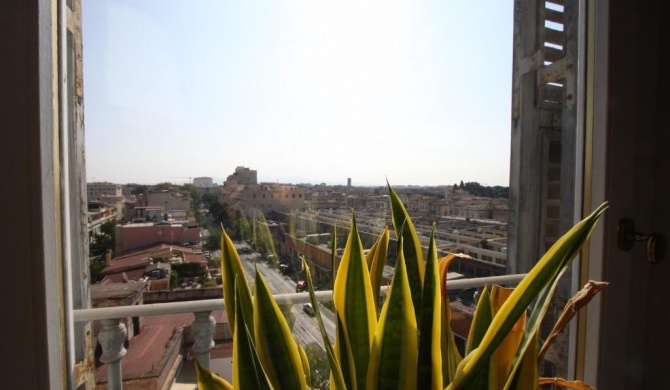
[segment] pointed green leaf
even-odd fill
[[[490,325],[493,317],[492,309],[489,290],[487,286],[485,286],[479,298],[475,311],[468,336],[466,347],[466,355],[470,354],[474,349],[478,347]]]
[[[576,225],[555,243],[521,282],[493,319],[490,327],[478,347],[460,364],[454,381],[449,385],[448,389],[471,389],[470,384],[481,375],[480,371],[488,362],[491,355],[515,324],[521,315],[532,302],[537,298],[535,306],[527,325],[531,329],[537,327],[547,308],[559,276],[567,267],[591,233],[598,219],[607,207],[605,202],[589,216]],[[523,356],[525,349],[521,348],[518,356]],[[524,340],[522,347],[529,342]]]
[[[303,371],[305,375],[305,380],[308,386],[311,388],[311,375],[309,363],[306,353],[301,345],[296,341],[296,344],[298,348],[303,369]]]
[[[420,330],[417,384],[417,389],[430,389],[443,390],[441,336],[442,338],[441,289],[439,284],[440,278],[437,260],[437,250],[434,237],[435,226],[434,224],[431,234],[424,278]],[[444,326],[449,327],[448,323]]]
[[[417,337],[417,326],[405,264],[404,257],[400,251],[393,280],[388,297],[383,307],[370,356],[370,364],[367,375],[367,385],[364,389],[417,389],[418,342]]]
[[[366,259],[370,272],[371,283],[374,301],[377,312],[381,310],[379,302],[381,282],[385,265],[387,258],[387,252],[390,235],[388,227],[386,227],[378,239],[368,253]]]
[[[443,331],[441,337],[442,375],[442,383],[445,385],[451,382],[455,376],[458,366],[463,359],[457,346],[455,340],[455,338],[450,326],[451,320],[450,302],[448,297],[441,297],[441,314]]]
[[[536,333],[525,352],[517,370],[510,388],[516,390],[536,389],[538,385],[539,375],[537,357],[538,352],[537,333]]]
[[[357,231],[354,217],[341,263],[336,277],[333,295],[335,307],[341,318],[344,326],[343,332],[348,337],[354,364],[357,388],[364,389],[367,369],[369,361],[370,349],[374,335],[377,320],[369,274],[361,241]]]
[[[332,233],[331,246],[331,290],[335,289],[334,288],[334,284],[336,272],[337,256],[337,226],[333,225]]]
[[[282,312],[276,303],[261,274],[256,271],[256,276],[254,300],[254,317],[255,343],[258,356],[273,387],[279,389],[307,389],[306,383],[299,352]]]
[[[350,342],[340,314],[336,309],[335,314],[337,322],[336,325],[336,333],[337,333],[335,346],[336,356],[340,365],[346,389],[355,390],[357,389],[356,375],[354,360]],[[331,378],[333,378],[333,371],[331,371]]]
[[[233,390],[233,386],[223,379],[218,376],[214,373],[206,368],[200,365],[197,359],[195,359],[195,365],[197,378],[198,390]]]
[[[521,360],[530,344],[535,338],[542,320],[545,315],[560,277],[567,268],[567,263],[554,279],[552,283],[546,286],[540,292],[534,304],[530,315],[527,321],[524,336],[516,353],[512,367],[506,383],[504,389],[509,389],[515,376],[517,371],[520,367]]]
[[[442,331],[440,343],[442,360],[442,381],[443,385],[451,382],[455,375],[457,367],[463,359],[455,342],[454,334],[451,329],[451,308],[446,287],[448,272],[448,267],[455,257],[464,257],[464,255],[456,254],[450,254],[438,261],[438,267],[441,295],[441,327]]]
[[[398,239],[402,236],[404,243],[404,254],[409,283],[412,294],[412,299],[418,322],[420,318],[422,291],[425,264],[424,264],[421,244],[413,224],[402,202],[390,185],[388,185],[390,196],[393,225]]]
[[[323,341],[325,347],[331,370],[331,389],[338,390],[346,390],[346,386],[341,368],[327,334],[320,311],[320,310],[314,291],[313,284],[309,267],[306,261],[303,258],[303,267],[305,270],[307,283],[310,299]]]
[[[509,372],[516,353],[524,334],[524,330],[526,322],[526,313],[524,312],[506,335],[500,344],[491,355],[489,365],[489,388],[499,389],[504,387],[507,381]],[[507,288],[496,285],[491,288],[491,295],[490,293],[493,315],[494,317],[503,305],[509,298],[514,290],[513,288]]]
[[[537,333],[551,302],[551,299],[558,284],[560,278],[568,268],[571,260],[574,258],[584,242],[593,230],[598,219],[608,206],[606,202],[597,208],[591,215],[574,227],[563,237],[555,244],[550,249],[545,256],[555,251],[560,253],[557,247],[562,241],[570,242],[569,238],[571,231],[577,237],[572,240],[577,240],[581,239],[582,243],[575,247],[573,253],[568,253],[564,255],[566,259],[560,266],[554,277],[544,287],[538,294],[527,322],[523,338],[516,354],[509,377],[505,385],[505,389],[509,389],[511,385],[516,373],[520,366],[522,359],[530,345],[536,342]],[[580,230],[574,230],[581,225],[585,226]],[[522,283],[516,288],[522,288],[523,280]],[[531,272],[535,272],[536,265]],[[590,224],[585,222],[593,220]]]
[[[258,356],[249,331],[244,320],[244,312],[242,308],[239,290],[236,289],[236,302],[235,331],[233,335],[233,385],[239,389],[245,389],[250,388],[262,390],[272,388],[264,371]],[[239,275],[236,281],[239,282]]]
[[[235,294],[236,278],[240,277],[238,288],[248,329],[253,329],[253,306],[251,296],[251,292],[238,254],[233,243],[222,226],[221,245],[221,269],[222,275],[224,303],[229,325],[233,334],[235,323]]]

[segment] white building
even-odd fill
[[[213,186],[213,179],[210,177],[197,177],[195,178],[194,178],[192,183],[195,187],[204,188],[212,188]]]
[[[122,187],[120,184],[116,184],[108,182],[94,182],[92,183],[87,183],[87,196],[89,201],[94,200],[100,200],[100,196],[105,196],[122,197]]]

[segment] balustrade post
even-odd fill
[[[124,344],[127,333],[126,325],[119,319],[101,319],[102,327],[98,334],[98,340],[102,348],[102,354],[99,360],[107,365],[107,376],[108,382],[106,387],[110,390],[121,390],[123,387],[123,382],[121,366],[121,359],[125,356],[126,352]]]
[[[211,311],[206,311],[202,312],[194,312],[195,319],[191,328],[194,336],[194,343],[192,349],[199,363],[204,367],[210,368],[210,351],[214,348],[215,344],[213,337],[216,325],[216,322],[211,315]]]

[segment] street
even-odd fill
[[[311,317],[302,311],[302,304],[296,304],[291,306],[291,312],[295,319],[292,331],[297,340],[305,347],[309,344],[315,343],[325,350],[322,337],[315,317]],[[266,262],[258,260],[256,265],[273,294],[278,294],[295,293],[296,283],[275,269]],[[334,313],[319,303],[319,309],[323,317],[323,321],[331,343],[335,342],[335,322]],[[254,259],[259,254],[241,254],[240,258],[251,287],[253,286],[255,276],[254,263]]]

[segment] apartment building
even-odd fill
[[[210,177],[194,177],[192,183],[195,187],[202,188],[212,188],[213,186],[213,179]]]
[[[104,196],[121,197],[123,196],[122,191],[122,187],[120,184],[116,184],[108,182],[93,182],[91,183],[87,183],[87,196],[89,201],[94,200],[101,200],[100,197]]]
[[[152,207],[162,207],[166,211],[186,211],[191,209],[191,200],[188,195],[172,192],[166,190],[164,191],[150,191],[147,195],[147,206]]]
[[[235,169],[234,173],[228,176],[224,184],[224,185],[243,184],[257,184],[257,170],[252,170],[247,167],[239,166]]]

